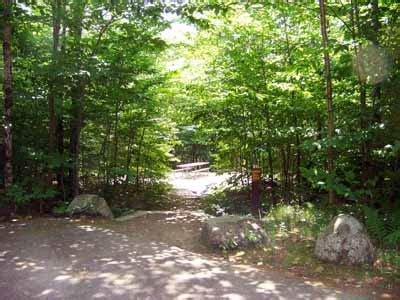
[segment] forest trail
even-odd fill
[[[214,188],[222,185],[229,179],[230,175],[227,173],[219,174],[212,172],[204,171],[206,172],[191,172],[175,170],[169,174],[167,181],[172,187],[170,198],[172,198],[176,204],[176,209],[189,210],[199,210],[199,200],[212,192]]]
[[[366,299],[285,276],[273,271],[265,272],[248,266],[229,263],[200,243],[201,225],[206,215],[200,211],[189,211],[197,206],[195,201],[207,194],[212,185],[221,184],[224,178],[214,174],[203,174],[199,176],[172,174],[175,194],[186,206],[177,207],[177,210],[144,215],[123,223],[102,220],[78,219],[38,219],[0,224],[0,300],[27,299],[203,299]]]
[[[201,225],[206,216],[198,211],[190,211],[186,209],[146,215],[122,223],[112,222],[104,220],[74,219],[38,219],[0,224],[0,300],[25,299],[203,299],[362,299],[358,297],[285,276],[277,272],[264,272],[249,266],[233,264],[214,254],[200,243]],[[214,174],[195,176],[175,174],[175,193],[184,199],[196,199],[205,195],[211,186],[209,182],[221,183],[222,178]]]
[[[248,266],[232,265],[221,258],[200,254],[154,239],[154,235],[148,235],[151,229],[146,232],[137,231],[137,219],[125,225],[62,219],[37,219],[24,222],[18,222],[0,225],[0,300],[45,299],[222,299],[363,299],[361,298],[291,278],[287,278],[276,272],[263,272]],[[163,222],[169,222],[166,217]]]

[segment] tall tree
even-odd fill
[[[52,65],[50,77],[49,105],[49,153],[51,154],[53,153],[56,141],[56,125],[55,102],[55,89],[54,85],[55,81],[54,75],[56,70],[57,59],[59,48],[60,26],[60,20],[61,0],[55,0],[52,4],[53,28],[53,42]]]
[[[70,193],[72,197],[73,197],[79,194],[79,172],[80,164],[79,160],[81,143],[80,139],[83,120],[83,111],[86,88],[86,82],[87,78],[78,74],[74,86],[72,94],[73,99],[72,108],[72,117],[70,129],[70,140],[69,149],[72,162],[69,175]],[[71,29],[73,37],[73,51],[78,57],[76,68],[81,69],[80,63],[82,62],[82,47],[81,42],[83,26],[83,18],[86,5],[86,1],[79,1],[75,0],[72,5],[72,13],[73,25]]]
[[[371,21],[372,32],[371,37],[371,41],[376,48],[377,49],[380,47],[379,38],[380,23],[379,18],[379,1],[377,0],[372,0],[371,2],[371,6],[372,10],[371,15],[372,23]],[[377,122],[381,122],[381,115],[379,111],[379,107],[378,102],[380,101],[381,95],[381,84],[379,81],[374,83],[372,91],[372,97],[374,113],[374,117]],[[379,52],[377,51],[377,55],[378,55]]]
[[[326,97],[328,117],[328,136],[329,142],[327,152],[328,172],[332,181],[334,175],[334,149],[332,144],[334,135],[334,125],[333,104],[332,87],[331,70],[329,50],[329,43],[327,31],[326,14],[325,0],[319,0],[320,14],[320,24],[322,40],[324,55],[325,77],[326,83]],[[329,203],[335,203],[335,193],[333,188],[329,187]]]
[[[52,68],[50,69],[49,100],[49,155],[53,155],[55,152],[56,148],[55,148],[57,136],[56,135],[56,129],[57,125],[55,104],[56,92],[55,84],[56,80],[55,77],[57,65],[58,55],[59,50],[60,28],[60,22],[61,18],[60,14],[61,6],[61,0],[55,0],[52,4],[53,28],[53,41],[52,64]],[[51,184],[53,177],[53,173],[52,166],[50,166],[49,171],[49,179]]]
[[[367,130],[368,126],[367,110],[366,97],[366,84],[362,77],[361,72],[363,66],[363,62],[360,56],[362,51],[361,38],[360,34],[361,30],[360,21],[358,0],[352,0],[351,3],[350,15],[351,25],[351,31],[353,42],[355,45],[354,49],[356,69],[357,79],[359,87],[360,111],[360,126],[362,131]],[[368,141],[362,138],[361,144],[362,166],[362,180],[364,185],[369,177],[369,170],[368,166],[370,158],[369,156],[370,150],[370,146]]]
[[[3,84],[4,96],[4,124],[3,122],[4,130],[3,142],[4,148],[4,184],[6,188],[10,187],[13,182],[12,146],[12,127],[13,123],[12,118],[13,98],[12,77],[12,56],[11,49],[12,27],[11,21],[12,19],[12,0],[3,0],[3,51],[4,73],[4,80]]]

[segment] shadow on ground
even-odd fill
[[[145,235],[116,231],[110,227],[61,219],[40,219],[32,221],[7,224],[0,224],[0,299],[179,299],[359,299],[357,297],[283,277],[276,273],[265,273],[246,266],[232,266],[220,259],[212,259],[162,242],[150,241]]]

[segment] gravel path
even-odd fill
[[[212,258],[155,240],[146,235],[134,230],[136,226],[126,227],[100,222],[93,223],[62,219],[38,219],[30,221],[0,224],[0,299],[71,299],[75,300],[94,299],[314,299],[362,299],[351,295],[324,288],[318,287],[271,272],[266,273],[247,266],[239,266],[231,265],[222,259]]]
[[[200,212],[192,211],[198,207],[197,200],[209,192],[212,186],[221,184],[227,177],[210,173],[193,175],[173,173],[170,180],[174,187],[177,204],[176,211],[144,214],[124,222],[112,222],[103,220],[39,219],[0,224],[0,300],[49,299],[68,299],[75,300],[98,299],[149,299],[291,299],[366,299],[286,277],[276,272],[264,272],[248,266],[233,265],[219,257],[213,256],[209,249],[200,242],[201,226],[205,216]]]

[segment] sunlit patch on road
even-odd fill
[[[168,182],[172,185],[174,190],[179,194],[186,197],[201,197],[210,194],[214,188],[225,185],[232,174],[228,173],[218,174],[214,172],[204,171],[206,172],[186,171],[182,171],[178,170],[171,173],[168,178]]]

